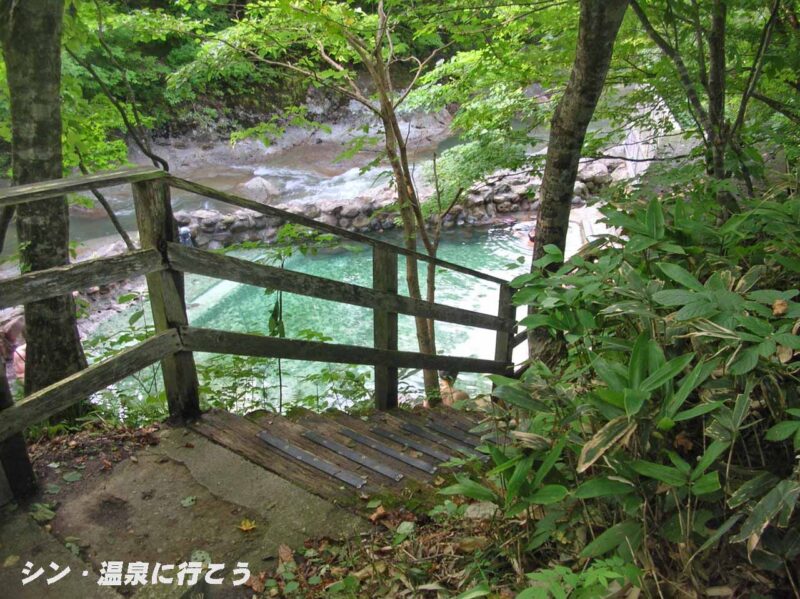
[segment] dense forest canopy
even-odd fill
[[[14,184],[128,165],[132,156],[170,171],[163,147],[180,137],[273,144],[290,130],[326,130],[342,120],[352,129],[338,159],[364,158],[359,167],[385,170],[404,249],[438,256],[444,226],[476,187],[505,172],[522,173],[538,182],[525,191],[535,208],[530,248],[519,253],[531,266],[511,282],[529,342],[529,354],[512,376],[493,375],[488,464],[479,463],[440,488],[437,503],[417,524],[460,531],[469,500],[496,509],[486,543],[463,559],[459,584],[440,587],[432,557],[413,582],[443,596],[591,597],[612,596],[800,596],[800,531],[795,507],[800,494],[800,401],[798,379],[800,360],[800,8],[795,0],[253,0],[66,0],[26,0],[33,7],[15,14],[16,2],[3,2],[3,59],[0,63],[0,169]],[[27,306],[29,356],[26,394],[85,367],[72,296]],[[0,237],[16,222],[20,271],[39,270],[69,263],[67,202],[87,201],[70,197],[46,214],[3,209]],[[579,168],[605,167],[604,185],[588,198],[610,228],[570,256],[566,248]],[[451,139],[419,170],[409,146],[409,114],[447,114]],[[409,257],[403,274],[410,298],[437,302],[437,268]],[[270,259],[282,267],[293,253],[332,244],[289,226]],[[224,394],[213,382],[235,369],[252,383],[261,373],[249,361],[206,364],[204,388]],[[33,57],[18,29],[36,23],[36,9],[61,15],[50,30],[30,27],[49,46]],[[420,353],[446,353],[430,318],[415,317],[414,330]],[[52,88],[49,145],[22,124],[42,117],[23,98],[42,103]],[[385,579],[342,577],[334,592],[387,593]],[[362,375],[328,371],[314,383],[365,391]],[[281,297],[267,316],[271,336],[285,337]],[[132,424],[142,424],[166,415],[150,396]],[[423,373],[427,402],[441,401],[439,372]],[[636,176],[612,181],[608,161],[624,162]],[[47,177],[34,174],[36,149],[49,152]],[[392,544],[413,543],[413,526],[393,532]],[[633,143],[650,149],[644,157],[627,152]],[[242,396],[238,387],[227,397],[229,408]],[[49,360],[62,344],[61,362]]]

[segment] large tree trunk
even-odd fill
[[[61,82],[61,36],[64,5],[63,0],[26,0],[22,2],[2,0],[2,40],[10,98],[12,133],[12,166],[15,185],[62,177],[62,133],[60,92]],[[77,328],[75,305],[72,295],[25,304],[27,353],[25,383],[26,395],[82,369],[86,364]],[[69,263],[69,224],[66,198],[62,198],[19,205],[17,209],[17,228],[22,269],[36,271]]]
[[[538,210],[533,255],[534,261],[544,255],[544,247],[551,244],[565,250],[571,202],[585,135],[603,89],[613,52],[614,43],[628,5],[628,0],[582,0],[576,54],[569,82],[552,118],[545,167],[541,189],[541,204]],[[531,358],[552,361],[560,354],[560,343],[554,344],[548,335],[530,331],[529,336],[529,350]]]

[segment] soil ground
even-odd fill
[[[40,495],[25,507],[7,508],[0,515],[0,590],[0,595],[17,599],[57,597],[66,599],[123,596],[147,599],[154,597],[251,597],[254,591],[247,583],[234,588],[230,575],[238,562],[246,562],[256,585],[259,575],[274,568],[282,545],[299,550],[308,537],[342,538],[356,536],[370,528],[368,521],[307,492],[197,434],[181,428],[155,428],[109,436],[108,431],[69,437],[61,444],[49,444],[32,450],[41,486]],[[151,570],[156,562],[176,565],[186,561],[206,561],[225,565],[223,585],[191,588],[175,584],[109,588],[96,585],[103,561],[149,562]],[[46,570],[40,578],[22,586],[22,569],[28,561]],[[72,568],[69,576],[48,586],[45,579],[56,574],[48,568],[51,562]]]

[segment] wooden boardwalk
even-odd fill
[[[237,454],[317,495],[338,503],[353,503],[360,497],[387,494],[397,495],[410,488],[420,490],[430,487],[434,480],[440,477],[440,464],[454,458],[473,458],[485,460],[487,456],[475,449],[481,444],[480,436],[471,431],[478,423],[476,416],[449,409],[416,411],[395,409],[361,418],[337,411],[320,414],[307,411],[292,419],[269,412],[247,418],[216,409],[206,413],[190,428]]]

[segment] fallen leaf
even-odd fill
[[[693,443],[686,433],[683,430],[676,435],[673,444],[675,448],[683,450],[688,453],[693,449]]]
[[[387,517],[388,513],[386,509],[382,505],[377,507],[377,508],[369,517],[369,519],[373,524],[378,522],[380,520]]]
[[[294,563],[294,553],[292,549],[288,546],[284,544],[280,544],[278,548],[278,553],[279,563]]]
[[[378,574],[384,574],[387,569],[386,563],[383,561],[377,561],[366,566],[352,575],[360,580],[364,580]]]
[[[460,552],[465,553],[472,553],[480,549],[483,549],[489,545],[489,538],[481,536],[474,536],[472,537],[466,537],[457,541],[457,547]]]
[[[16,565],[20,558],[20,556],[18,555],[10,555],[8,556],[7,556],[3,563],[3,567],[7,568]]]
[[[34,503],[30,512],[30,514],[35,521],[42,523],[48,522],[56,516],[50,504],[38,503]]]
[[[778,345],[776,353],[780,362],[783,364],[790,362],[793,356],[794,352],[792,349],[786,346]]]
[[[246,581],[244,586],[251,588],[255,593],[263,593],[265,589],[265,585],[263,581],[259,580],[260,579],[251,575],[247,581]]]
[[[188,497],[184,497],[181,501],[181,505],[186,508],[194,506],[196,504],[197,498],[196,496],[186,496]]]
[[[62,478],[67,482],[71,482],[71,483],[79,481],[82,479],[82,473],[75,471],[71,471],[64,474]]]
[[[240,523],[238,527],[242,532],[249,532],[257,528],[256,522],[252,520],[247,519],[243,519]]]
[[[133,463],[138,463],[138,458],[136,456],[132,455],[131,454],[130,459]]]
[[[788,310],[788,302],[783,299],[776,299],[772,305],[773,316],[782,316],[786,314]]]

